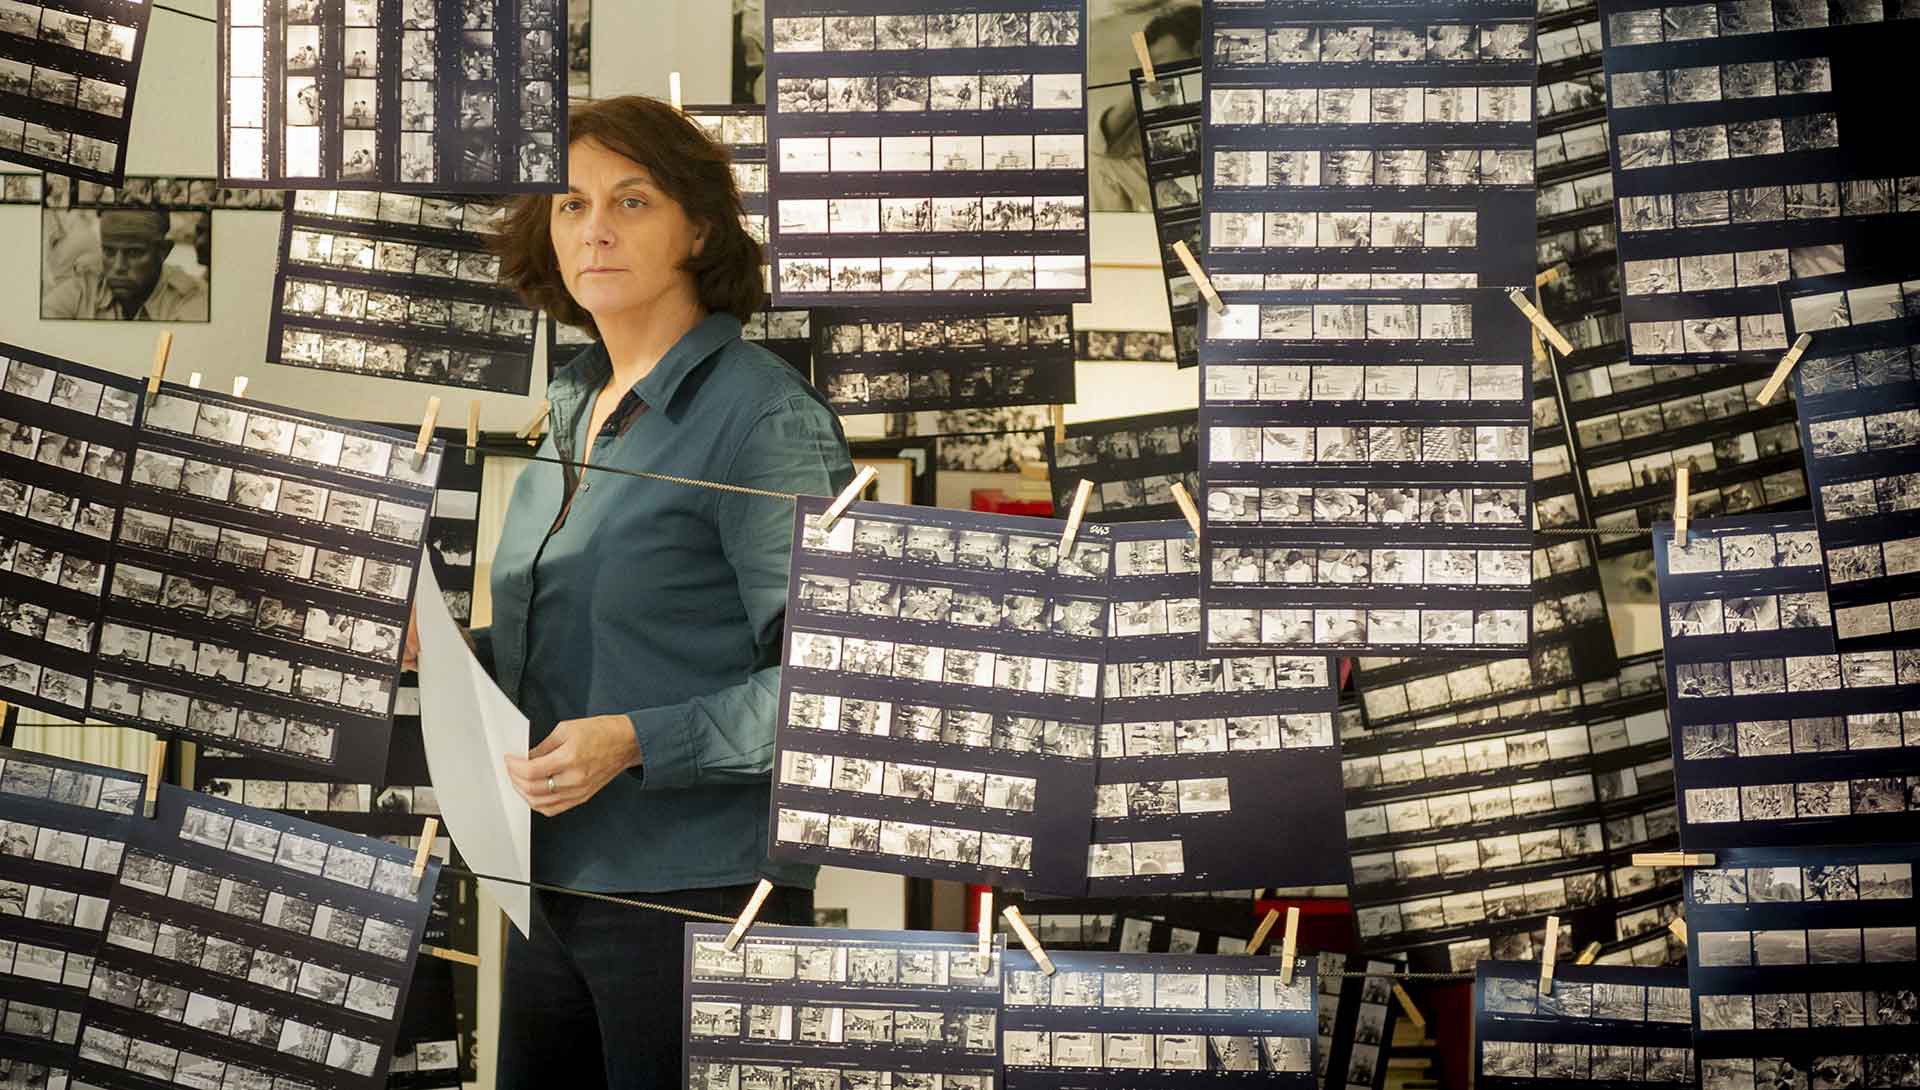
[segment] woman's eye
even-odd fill
[[[630,208],[637,208],[644,207],[645,203],[642,199],[635,197],[631,197],[623,199],[623,206]]]
[[[562,211],[569,212],[577,211],[583,206],[581,201],[574,199],[563,201],[560,207]]]

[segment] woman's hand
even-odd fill
[[[517,791],[528,801],[533,810],[545,816],[555,816],[589,800],[617,775],[642,762],[632,721],[626,715],[603,715],[560,722],[526,757],[506,756],[506,767]]]

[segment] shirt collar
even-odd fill
[[[699,322],[668,350],[652,370],[634,386],[631,392],[655,411],[665,411],[684,381],[696,368],[720,349],[741,335],[741,322],[731,314],[715,313]],[[604,342],[597,342],[591,350],[582,353],[563,372],[571,397],[583,398],[600,389],[611,375],[612,367]]]

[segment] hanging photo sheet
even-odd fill
[[[1832,604],[1836,640],[1845,648],[1920,646],[1920,490],[1920,383],[1912,363],[1913,344],[1920,339],[1920,298],[1920,282],[1903,283],[1893,277],[1860,273],[1795,283],[1781,290],[1791,335],[1813,334],[1813,347],[1793,372],[1794,395],[1799,404],[1801,437]]]
[[[1047,976],[1025,952],[1010,950],[1006,956],[1001,1048],[1006,1090],[1098,1090],[1142,1085],[1142,1071],[1154,1072],[1151,1085],[1176,1088],[1196,1085],[1313,1087],[1316,1019],[1315,960],[1298,956],[1290,985],[1281,983],[1281,965],[1276,957],[1140,955],[1087,952],[1050,955],[1057,971]]]
[[[1085,0],[1035,0],[995,4],[992,11],[904,8],[887,0],[767,0],[766,74],[772,203],[773,297],[779,306],[943,307],[984,300],[1007,305],[1081,303],[1089,298]]]
[[[1003,942],[996,938],[984,959],[973,934],[754,926],[730,953],[723,948],[728,926],[692,922],[686,926],[683,1029],[684,1083],[687,1087],[933,1085],[948,1090],[995,1090],[997,1075]]]
[[[1873,843],[1913,838],[1920,825],[1920,798],[1912,790],[1912,777],[1920,774],[1920,746],[1901,722],[1920,718],[1920,650],[1836,651],[1826,588],[1812,514],[1694,523],[1687,546],[1678,547],[1664,523],[1656,532],[1682,840],[1689,852],[1727,847]]]
[[[109,902],[132,822],[138,821],[145,778],[120,770],[83,764],[0,747],[0,992],[5,994],[5,1018],[0,1023],[0,1071],[11,1085],[35,1088],[67,1084],[48,1075],[72,1068],[82,1010],[102,943]]]
[[[261,760],[210,747],[201,748],[194,763],[194,789],[215,798],[284,813],[343,831],[382,839],[410,852],[416,849],[425,818],[441,816],[436,791],[431,784],[418,722],[418,691],[401,689],[402,712],[410,720],[403,727],[398,713],[386,770],[375,784],[288,779],[288,770]],[[415,964],[395,1056],[390,1090],[417,1090],[459,1084],[461,1069],[472,1065],[472,1035],[478,1022],[475,973],[431,957]],[[473,950],[478,942],[478,902],[473,879],[462,876],[442,876],[421,941],[442,949]],[[465,866],[443,833],[432,851],[441,862]]]
[[[479,880],[524,936],[531,932],[531,808],[506,773],[504,756],[528,751],[529,721],[499,689],[467,643],[461,626],[451,617],[431,565],[421,569],[422,585],[415,616],[421,642],[418,672],[420,724],[430,778],[449,833],[460,844],[463,860],[477,873],[500,878]]]
[[[1548,0],[1540,6],[1537,35],[1540,64],[1535,97],[1539,131],[1536,155],[1538,202],[1537,268],[1552,277],[1536,291],[1541,310],[1575,349],[1568,360],[1584,367],[1597,358],[1617,359],[1624,355],[1624,323],[1620,315],[1619,268],[1615,253],[1614,200],[1605,115],[1606,93],[1599,12],[1595,0]],[[1547,358],[1546,345],[1535,339],[1535,364]]]
[[[1200,61],[1195,60],[1155,68],[1156,79],[1148,82],[1143,71],[1134,68],[1129,75],[1144,158],[1147,184],[1164,273],[1176,362],[1183,368],[1198,364],[1199,315],[1204,303],[1196,283],[1173,250],[1175,241],[1183,241],[1204,266],[1201,127],[1204,102]]]
[[[370,782],[384,770],[402,646],[442,448],[435,443],[416,467],[412,436],[168,384],[145,413],[113,561],[90,712],[100,718],[248,753],[331,778]]]
[[[1316,1075],[1321,1086],[1337,1090],[1382,1090],[1388,1069],[1387,1056],[1401,1008],[1392,996],[1395,975],[1402,970],[1395,962],[1323,950],[1318,956],[1316,976],[1318,982]],[[1355,980],[1344,977],[1347,972],[1366,974]]]
[[[218,4],[219,174],[223,185],[403,191],[415,193],[509,193],[562,191],[567,174],[564,129],[566,31],[555,0],[346,0],[341,5],[311,0],[223,0]]]
[[[1070,556],[1057,559],[1062,522],[860,502],[824,532],[815,525],[828,500],[803,496],[798,503],[774,775],[770,857],[1064,894],[1083,892],[1093,808],[1102,654],[1106,644],[1110,545],[1103,527],[1083,526]]]
[[[0,173],[0,205],[42,205],[44,200],[44,179],[49,176],[38,173],[22,173],[8,171]]]
[[[139,0],[68,0],[52,7],[19,0],[0,3],[0,159],[108,185],[118,185],[124,179],[126,148],[151,7]]]
[[[732,158],[732,171],[742,204],[747,232],[765,248],[768,243],[768,184],[766,110],[762,105],[687,106],[683,113],[712,139],[726,148]],[[743,324],[742,337],[762,344],[805,376],[811,377],[812,344],[808,311],[802,309],[782,310],[769,307],[755,313]],[[770,256],[762,264],[769,286],[771,282]]]
[[[1685,941],[1677,937],[1671,929],[1663,927],[1628,938],[1602,944],[1592,964],[1606,966],[1630,966],[1644,968],[1685,965],[1687,950]],[[1677,905],[1673,917],[1681,918]]]
[[[1537,537],[1533,557],[1532,655],[1537,659],[1548,645],[1563,648],[1572,664],[1571,678],[1582,682],[1611,676],[1619,666],[1612,621],[1603,591],[1595,536],[1577,533],[1549,533]],[[1535,355],[1532,434],[1534,491],[1533,524],[1538,530],[1576,530],[1593,526],[1579,486],[1579,478],[1550,360],[1544,355]]]
[[[1088,522],[1113,523],[1183,517],[1171,489],[1178,483],[1192,496],[1199,495],[1197,413],[1193,410],[1176,411],[1068,424],[1064,441],[1051,430],[1046,433],[1047,462],[1056,511],[1069,510],[1081,479],[1096,483],[1084,511]]]
[[[1920,913],[1914,897],[1912,844],[1865,848],[1735,849],[1718,853],[1715,867],[1690,870],[1686,912],[1689,935],[1688,978],[1694,998],[1693,1040],[1703,1086],[1898,1086],[1920,1065],[1913,1028],[1920,1015],[1915,935]]]
[[[1914,216],[1920,155],[1904,143],[1881,140],[1882,110],[1874,96],[1857,92],[1904,62],[1920,44],[1920,25],[1901,2],[1796,0],[1664,5],[1647,0],[1602,0],[1610,131],[1628,342],[1633,362],[1775,363],[1790,343],[1776,297],[1779,283],[1897,261],[1911,252],[1920,224]]]
[[[1346,796],[1346,834],[1352,869],[1350,888],[1363,953],[1405,953],[1415,971],[1466,971],[1481,958],[1538,958],[1547,915],[1563,916],[1562,943],[1613,932],[1608,865],[1597,779],[1593,771],[1594,733],[1573,715],[1523,703],[1507,715],[1493,705],[1476,714],[1449,715],[1372,730],[1347,729],[1340,740]]]
[[[1175,345],[1172,333],[1164,331],[1116,330],[1098,330],[1076,329],[1074,336],[1076,362],[1108,363],[1129,362],[1175,362]]]
[[[1367,563],[1277,586],[1203,584],[1209,650],[1255,645],[1351,651],[1485,654],[1524,647],[1528,639],[1529,387],[1526,321],[1505,294],[1533,280],[1533,4],[1515,0],[1411,10],[1402,5],[1302,5],[1275,1],[1211,8],[1206,41],[1206,268],[1226,307],[1205,315],[1201,414],[1206,519],[1202,550],[1284,546],[1313,552],[1359,550]]]
[[[188,1086],[245,1086],[282,1081],[331,1090],[382,1089],[439,872],[430,860],[417,884],[411,875],[413,852],[375,840],[163,784],[157,818],[132,821],[79,1036],[77,1082],[116,1090],[170,1083]]]
[[[269,363],[524,395],[530,393],[536,312],[500,281],[500,258],[488,249],[498,214],[482,203],[396,193],[306,190],[295,193],[293,209],[282,217],[267,354]]]
[[[1071,306],[1017,310],[1004,307],[945,307],[940,317],[914,319],[898,309],[818,310],[812,320],[814,382],[841,415],[876,412],[921,413],[1002,406],[1067,404],[1076,401]]]
[[[1477,965],[1473,993],[1474,1085],[1499,1090],[1526,1087],[1548,1090],[1558,1087],[1699,1086],[1692,1049],[1690,997],[1685,969],[1557,964],[1547,991],[1541,991],[1542,966],[1537,962],[1487,961]]]
[[[1336,843],[1303,844],[1276,831],[1325,827],[1343,808],[1332,714],[1337,705],[1337,668],[1327,656],[1260,653],[1217,658],[1199,658],[1198,546],[1187,522],[1177,519],[1113,526],[1112,627],[1106,646],[1094,839],[1087,867],[1089,893],[1097,896],[1236,888],[1269,882],[1279,885],[1337,884],[1348,876],[1345,856]]]
[[[128,493],[127,482],[141,406],[140,381],[10,345],[0,346],[0,538],[0,620],[0,700],[75,720],[86,719],[97,662],[95,640],[102,614],[114,533]]]
[[[1642,867],[1633,861],[1634,853],[1678,850],[1679,845],[1674,786],[1674,766],[1667,719],[1664,667],[1658,652],[1623,660],[1618,675],[1582,686],[1582,706],[1577,716],[1588,731],[1610,870],[1614,938],[1618,940],[1663,931],[1677,914],[1682,873],[1678,867]]]
[[[216,191],[211,178],[133,177],[114,188],[47,174],[42,214],[39,315],[42,320],[209,321],[210,313],[214,209],[239,206]]]

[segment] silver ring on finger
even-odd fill
[[[546,778],[546,793],[550,795],[555,793],[555,786],[554,777],[550,775]]]

